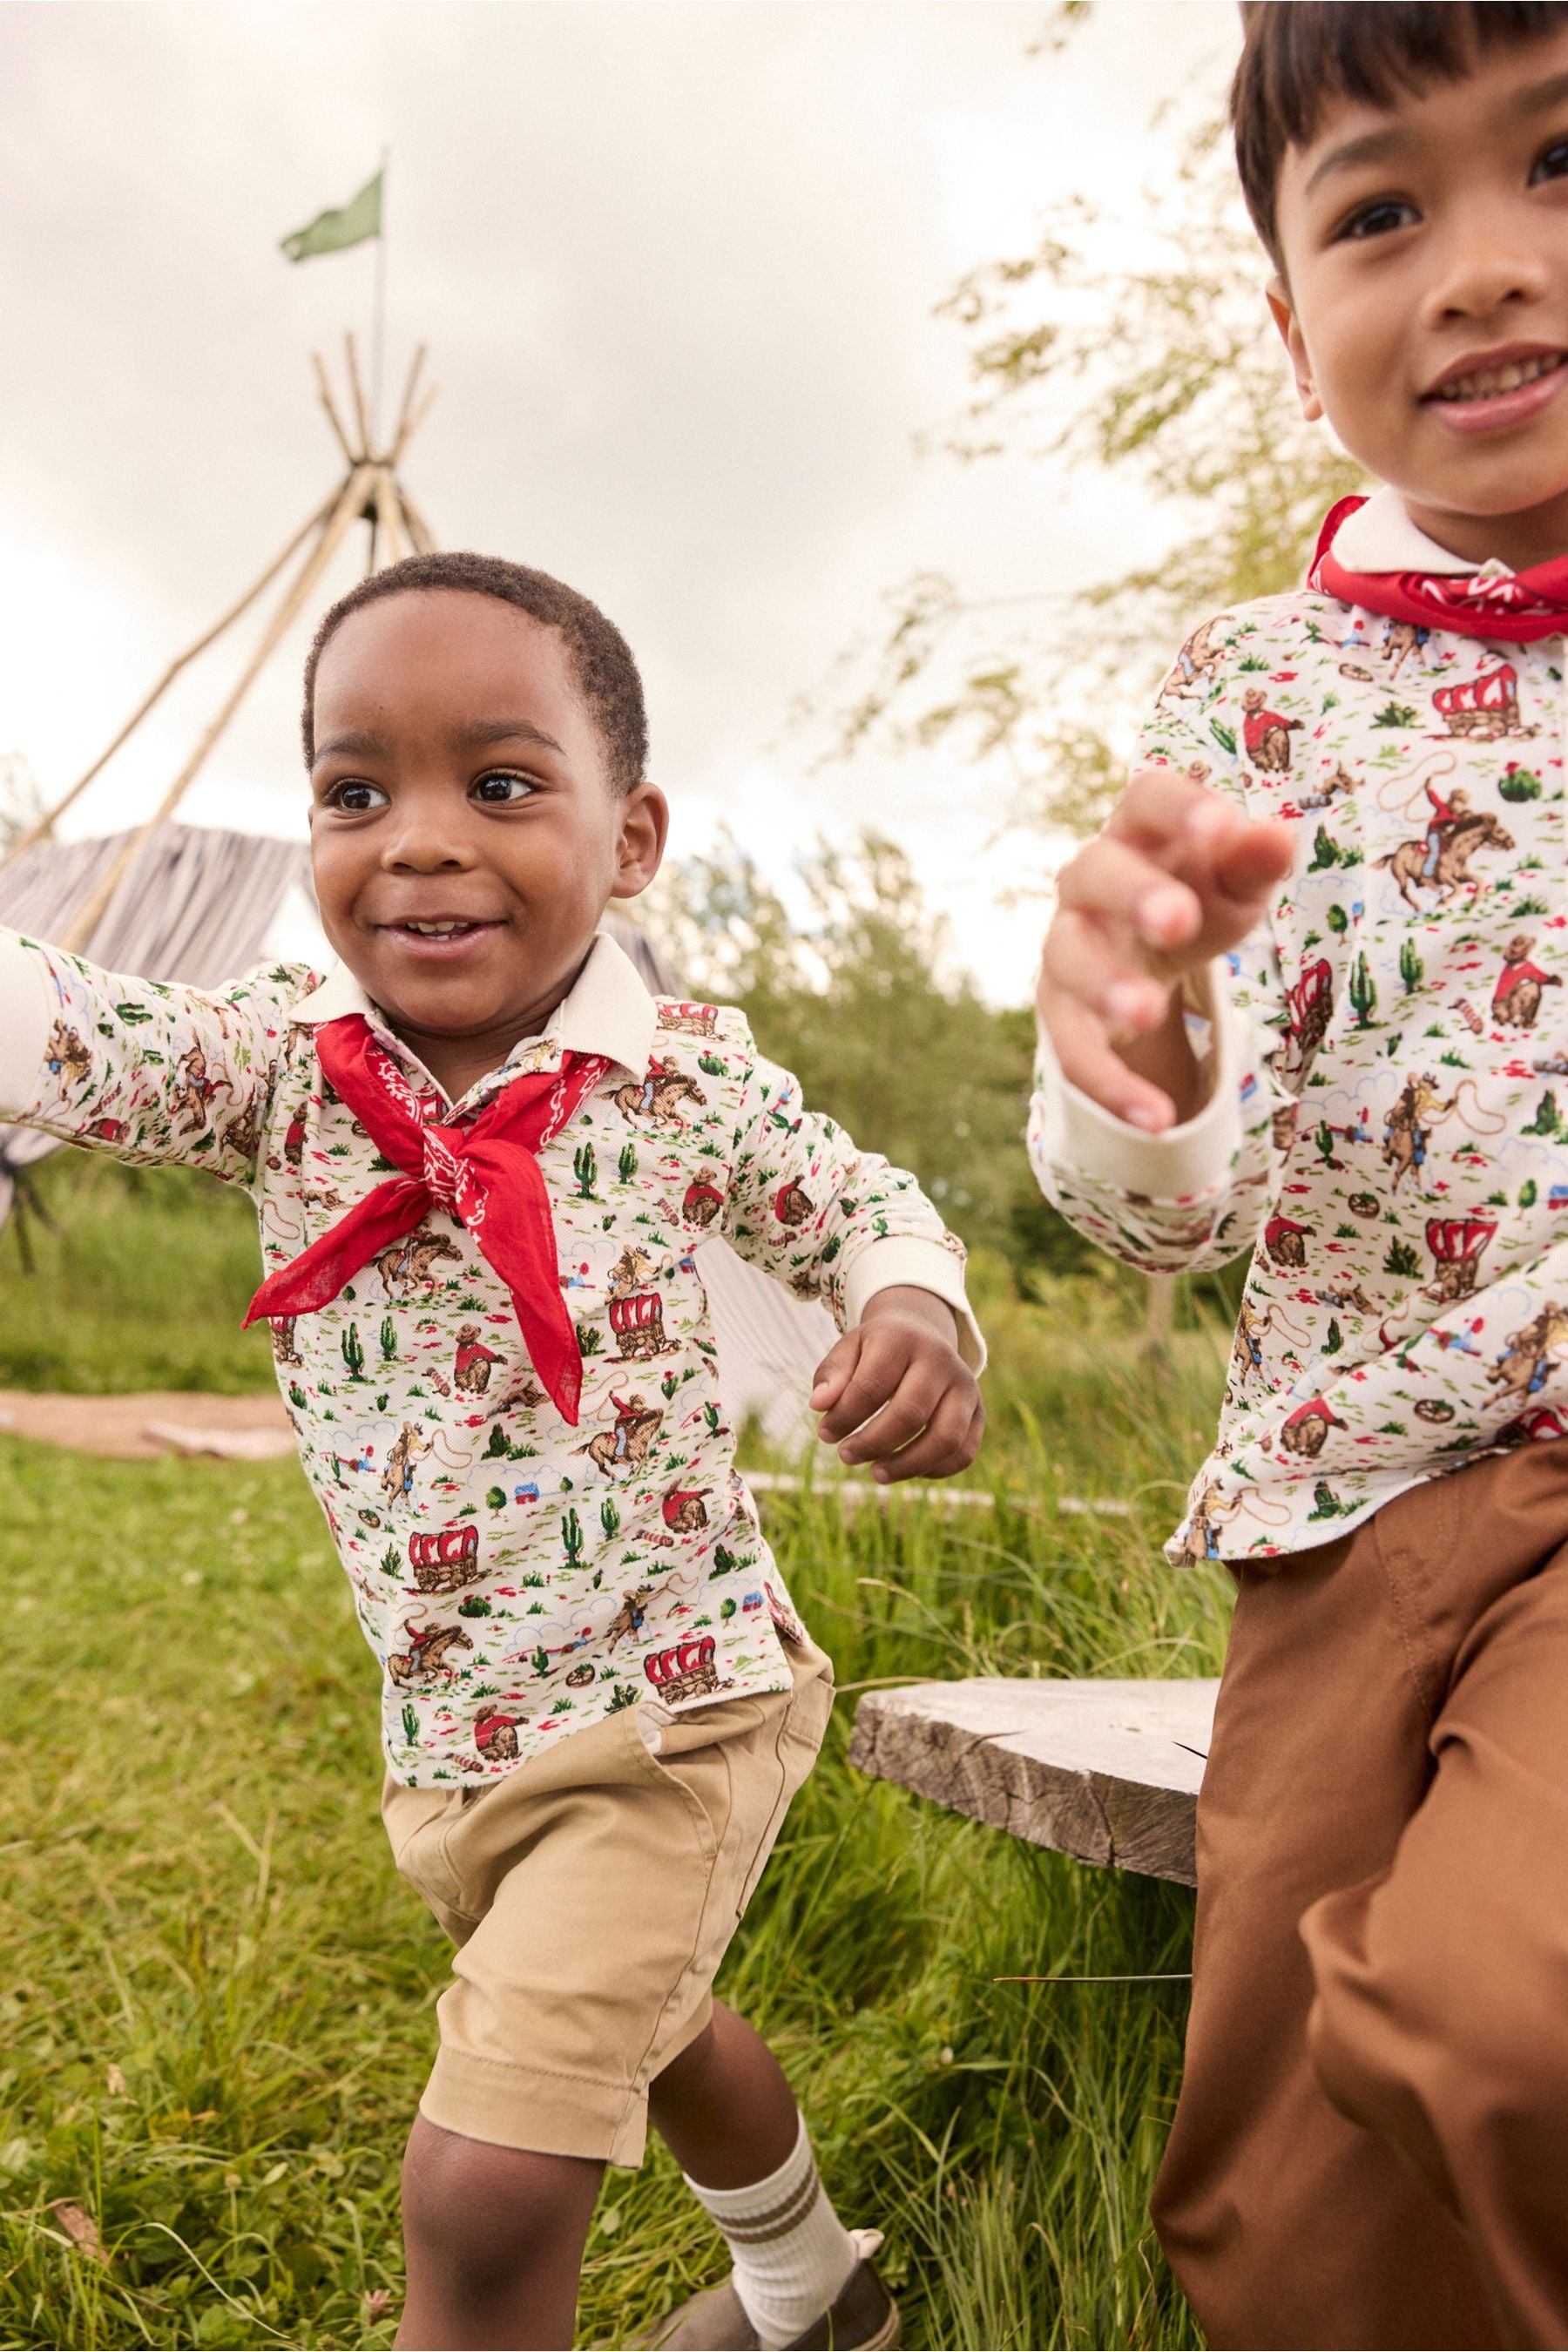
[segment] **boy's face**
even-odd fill
[[[538,1032],[575,977],[608,900],[637,895],[658,872],[668,815],[661,793],[646,783],[623,795],[612,786],[602,738],[559,633],[500,600],[479,593],[445,589],[398,593],[351,613],[324,648],[316,676],[310,827],[314,879],[323,926],[336,952],[449,1092],[459,1093],[500,1061],[517,1038]]]
[[[1285,277],[1270,289],[1270,302],[1292,356],[1307,415],[1326,415],[1345,447],[1373,474],[1400,489],[1416,523],[1458,554],[1524,565],[1568,550],[1568,28],[1478,56],[1465,76],[1379,108],[1350,100],[1334,104],[1308,147],[1288,149],[1280,172],[1278,218]]]

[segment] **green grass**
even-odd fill
[[[6,2042],[0,2068],[0,2344],[345,2346],[389,2343],[400,2289],[395,2183],[402,2140],[434,2047],[432,2003],[447,1973],[442,1937],[394,1873],[375,1815],[374,1679],[317,1509],[293,1465],[117,1465],[0,1440],[8,1503],[0,1532],[9,1663],[0,1753],[10,1799],[0,1843]],[[856,1685],[972,1671],[1189,1673],[1214,1669],[1226,1622],[1219,1578],[1167,1571],[1157,1547],[1214,1402],[1213,1349],[1185,1335],[1165,1376],[1148,1376],[1110,1287],[1087,1284],[1043,1307],[993,1302],[994,1437],[976,1472],[1005,1496],[994,1512],[852,1511],[821,1492],[770,1505],[770,1528],[795,1592],[836,1658],[843,1695],[824,1760],[798,1802],[725,1969],[721,1989],[773,2040],[808,2110],[829,2185],[847,2220],[883,2227],[911,2347],[1179,2346],[1198,2340],[1151,2235],[1146,2200],[1178,2081],[1184,1985],[1003,1985],[1005,1975],[1181,1971],[1188,1966],[1192,1902],[1181,1889],[1084,1869],[850,1774],[844,1760]],[[588,2253],[580,2340],[615,2345],[668,2301],[720,2273],[719,2244],[660,2151],[637,2176],[609,2174]],[[142,1386],[174,1342],[98,1295],[81,1311],[104,1346],[120,1316],[122,1386]],[[98,2217],[109,2263],[71,2251],[49,2208],[69,2198]],[[1130,1496],[1131,1518],[1060,1517],[1058,1491]],[[227,1344],[192,1318],[181,1362]],[[46,1318],[76,1362],[76,1308]],[[223,1251],[212,1236],[192,1250],[211,1280]]]

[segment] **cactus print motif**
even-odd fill
[[[533,1376],[510,1297],[461,1226],[437,1213],[366,1266],[327,1308],[273,1325],[276,1371],[300,1452],[348,1573],[361,1625],[384,1670],[383,1741],[394,1773],[416,1787],[497,1777],[567,1734],[647,1697],[674,1707],[791,1687],[780,1636],[800,1638],[793,1605],[734,1463],[734,1433],[725,1423],[698,1245],[716,1234],[803,1297],[821,1298],[844,1325],[848,1276],[868,1249],[899,1244],[899,1281],[910,1279],[911,1242],[960,1299],[963,1249],[910,1177],[804,1108],[795,1078],[758,1055],[738,1011],[650,1002],[621,952],[604,940],[593,950],[601,987],[630,992],[653,1047],[641,1068],[616,1063],[540,1158],[552,1202],[560,1272],[584,1363],[579,1425],[565,1423]],[[146,1164],[190,1162],[254,1192],[267,1270],[288,1264],[388,1173],[388,1165],[321,1077],[310,1023],[322,1017],[315,974],[284,966],[216,995],[113,976],[11,934],[4,945],[16,991],[47,990],[50,1025],[36,1102],[14,1115],[50,1133]],[[561,1014],[542,1039],[525,1041],[455,1109],[478,1109],[510,1077],[559,1065]],[[434,1084],[355,992],[353,1005],[421,1090]]]
[[[1498,1448],[1568,1433],[1568,883],[1564,871],[1564,687],[1562,637],[1510,646],[1391,619],[1304,591],[1246,604],[1199,629],[1172,668],[1139,751],[1296,828],[1297,866],[1268,920],[1229,961],[1231,1059],[1240,1115],[1211,1181],[1184,1198],[1142,1198],[1110,1172],[1064,1166],[1046,1146],[1055,1073],[1042,1063],[1029,1139],[1041,1186],[1080,1232],[1147,1271],[1217,1266],[1253,1244],[1217,1439],[1168,1551],[1173,1559],[1257,1556],[1305,1549],[1346,1532],[1402,1490]]]

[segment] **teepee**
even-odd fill
[[[176,811],[270,657],[313,596],[357,523],[367,525],[366,572],[436,544],[402,478],[406,449],[436,395],[422,384],[426,347],[416,349],[390,436],[376,444],[352,335],[344,337],[348,403],[340,405],[319,354],[312,359],[318,393],[344,467],[335,487],[234,605],[171,663],[89,767],[0,857],[0,922],[81,954],[108,969],[210,989],[227,983],[279,945],[279,929],[317,929],[305,844],[174,822]],[[727,1411],[737,1426],[754,1415],[775,1444],[798,1441],[813,1369],[835,1335],[825,1310],[790,1298],[714,1238],[702,1246]],[[178,677],[280,583],[284,583],[246,660],[153,814],[132,830],[61,844],[53,837],[58,821],[86,793]],[[38,1130],[0,1126],[0,1224],[28,1198],[26,1171],[58,1146]],[[653,940],[614,908],[604,924],[632,958],[651,993],[682,994]]]

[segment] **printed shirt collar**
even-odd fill
[[[638,1077],[647,1071],[658,1020],[655,1003],[628,956],[608,935],[599,933],[582,971],[542,1038],[520,1040],[503,1068],[522,1062],[543,1068],[558,1055],[572,1052],[604,1055]],[[340,961],[330,967],[320,986],[295,998],[289,1016],[294,1024],[314,1027],[346,1014],[360,1013],[394,1046],[380,1013],[346,966]],[[399,1045],[395,1047],[406,1059],[416,1059]],[[489,1084],[482,1079],[475,1094]]]
[[[1336,532],[1331,551],[1345,570],[1360,573],[1412,572],[1448,576],[1473,575],[1480,572],[1496,576],[1510,576],[1510,568],[1494,559],[1482,565],[1441,547],[1413,522],[1397,490],[1386,485],[1375,490]]]

